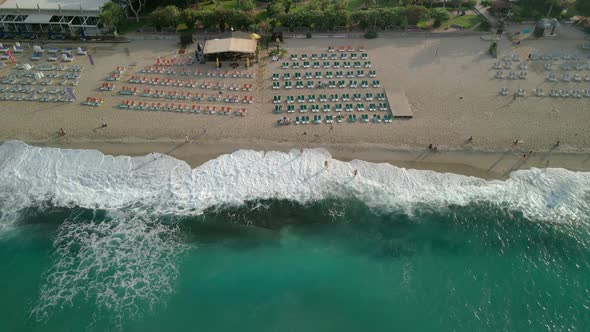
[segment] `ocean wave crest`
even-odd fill
[[[248,201],[271,199],[284,199],[304,203],[317,201],[327,198],[357,198],[372,208],[384,211],[401,210],[408,212],[419,206],[438,208],[454,205],[466,205],[473,202],[486,202],[521,212],[528,218],[564,222],[575,222],[587,217],[590,206],[590,173],[569,171],[562,169],[532,169],[512,172],[509,179],[488,181],[480,178],[422,170],[403,169],[387,164],[377,164],[356,160],[349,162],[333,160],[325,150],[313,150],[282,152],[260,152],[244,150],[221,156],[193,169],[185,162],[165,155],[153,154],[141,157],[109,156],[94,150],[71,150],[33,147],[21,142],[11,141],[0,146],[0,187],[2,216],[13,216],[14,210],[49,201],[58,206],[75,206],[87,208],[116,209],[132,206],[142,209],[149,207],[155,214],[196,215],[213,206],[238,205]]]

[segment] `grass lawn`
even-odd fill
[[[459,26],[463,28],[464,29],[470,29],[480,22],[480,18],[476,15],[464,15],[466,16],[462,16],[454,17],[449,20],[442,23],[441,28],[442,29],[449,27],[452,25]]]
[[[224,0],[219,2],[221,7],[227,9],[237,9],[237,0]],[[204,10],[214,10],[217,6],[213,3],[209,3],[211,4],[206,4],[198,7],[201,9]]]
[[[365,0],[349,0],[347,8],[352,11],[360,9],[364,4],[365,2]]]

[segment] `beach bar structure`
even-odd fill
[[[0,0],[0,28],[6,32],[52,32],[77,34],[81,31],[86,35],[97,35],[101,33],[99,27],[98,29],[100,9],[108,0]]]
[[[231,38],[215,39],[207,40],[204,47],[203,54],[210,58],[219,56],[221,58],[237,58],[245,56],[250,56],[254,54],[256,50],[257,42],[256,40],[232,37]]]

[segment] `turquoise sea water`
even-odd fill
[[[93,164],[82,176],[80,162],[75,169],[53,168],[40,150],[17,149],[20,155],[1,146],[0,157],[18,159],[18,163],[0,163],[0,255],[1,331],[163,331],[167,330],[238,331],[582,331],[590,330],[590,222],[588,206],[590,195],[580,174],[557,172],[539,176],[528,197],[542,214],[535,214],[526,205],[475,198],[458,204],[452,200],[472,180],[457,177],[459,187],[444,186],[427,193],[432,197],[447,189],[445,205],[432,200],[387,208],[367,198],[360,184],[351,195],[333,195],[303,202],[279,198],[255,198],[238,203],[234,202],[239,186],[215,199],[233,202],[209,206],[196,213],[180,213],[177,206],[184,205],[182,211],[198,208],[169,197],[176,191],[167,170],[168,188],[154,200],[151,194],[116,207],[90,206],[103,204],[105,197],[120,200],[130,185],[113,181],[95,192],[91,174],[98,178],[105,165]],[[39,187],[51,172],[41,175],[27,166],[23,153],[33,153],[45,169],[63,170],[40,195]],[[479,182],[482,190],[497,190],[506,182]],[[408,197],[419,193],[414,179]],[[75,198],[79,189],[92,199]],[[195,205],[210,198],[193,196]],[[66,151],[59,151],[61,160],[69,158]],[[211,190],[217,188],[202,182],[198,184]],[[542,184],[552,184],[546,193]],[[379,201],[388,199],[379,191]],[[366,174],[370,170],[354,165]],[[388,168],[386,174],[397,176]],[[155,179],[141,176],[147,182]]]

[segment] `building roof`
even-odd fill
[[[79,10],[81,9],[87,11],[97,11],[109,0],[37,0],[5,0],[4,2],[0,1],[0,9],[17,9],[18,4],[18,9],[29,10],[33,9],[34,10],[60,10],[60,6],[62,10]]]
[[[206,40],[203,53],[206,54],[212,54],[229,52],[240,53],[255,53],[257,43],[256,40],[237,38],[227,38],[221,39]]]

